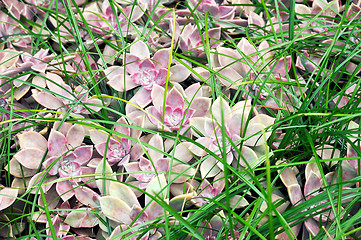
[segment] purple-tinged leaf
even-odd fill
[[[52,109],[58,109],[64,106],[64,103],[58,98],[51,94],[47,92],[43,91],[40,92],[34,89],[32,91],[32,96],[38,103],[47,108]]]
[[[28,148],[20,151],[15,154],[14,157],[18,162],[27,168],[32,169],[38,169],[43,158],[45,154],[45,152],[39,149],[35,148]]]
[[[151,220],[156,218],[163,217],[165,214],[166,213],[164,207],[159,204],[155,201],[151,203],[150,204],[146,209],[145,211],[148,215],[148,220]]]
[[[25,132],[21,134],[17,135],[19,142],[20,148],[23,149],[32,148],[39,149],[45,152],[47,148],[47,141],[44,136],[43,136],[39,133],[32,131],[28,131],[30,132]]]
[[[304,224],[308,231],[312,236],[316,236],[320,230],[319,227],[319,225],[314,219],[310,218],[306,220],[305,220]]]
[[[303,198],[302,191],[299,185],[297,184],[293,184],[295,185],[289,185],[291,186],[287,187],[289,197],[291,202],[294,206],[300,204],[302,201],[303,203]]]
[[[312,196],[316,194],[315,192],[321,189],[321,184],[320,180],[321,180],[318,175],[311,170],[310,175],[309,175],[307,180],[306,181],[304,189],[304,194],[308,199],[312,197]],[[313,195],[310,195],[311,194]]]
[[[171,170],[171,174],[170,179],[173,183],[181,183],[186,181],[190,178],[194,177],[196,170],[187,165],[183,164],[178,164],[180,165],[173,166]]]
[[[140,58],[141,59],[146,59],[150,57],[150,54],[148,46],[143,42],[142,41],[138,41],[131,45],[130,50],[130,54],[134,55]]]
[[[66,144],[67,144],[67,140],[65,136],[60,132],[55,130],[56,129],[51,129],[51,131],[48,140],[48,146],[49,154],[52,156],[59,156],[63,154],[67,151]]]
[[[77,147],[81,145],[84,139],[85,135],[85,131],[83,126],[76,124],[69,129],[69,130],[66,135],[67,143],[68,144],[73,148]]]
[[[218,166],[217,163],[218,161],[212,156],[210,156],[204,160],[203,161],[201,164],[200,169],[201,175],[203,179],[213,177],[217,175],[221,170]]]
[[[0,190],[0,211],[7,208],[8,207],[14,203],[17,198],[18,192],[20,190],[16,189],[8,188],[4,188]]]
[[[176,165],[182,162],[187,164],[193,157],[192,153],[190,150],[190,148],[192,144],[188,142],[180,142],[175,148],[174,156],[175,160],[177,159],[181,162],[175,161],[174,161],[173,165]]]
[[[224,99],[221,97],[219,97],[213,102],[212,107],[212,114],[216,121],[220,124],[222,123],[222,115],[224,119],[224,120],[225,122],[227,118],[231,118],[232,116],[231,108],[229,106],[228,102]]]
[[[17,178],[29,177],[33,176],[37,173],[37,169],[30,169],[23,166],[15,159],[17,158],[12,158],[9,163],[9,164],[5,166],[5,170],[10,171],[10,174]]]
[[[63,201],[67,201],[68,200],[73,196],[74,196],[75,192],[74,193],[74,188],[70,181],[66,180],[62,181],[60,181],[56,183],[56,190],[59,195]]]
[[[150,157],[151,160],[155,162],[157,160],[163,157],[164,153],[161,151],[164,151],[163,141],[162,137],[159,136],[159,134],[156,134],[150,139],[149,144],[149,145],[153,146],[156,149],[149,148],[148,153]]]
[[[90,211],[90,210],[86,208],[80,208],[75,211],[71,211],[68,215],[64,221],[67,224],[74,228],[91,228],[95,226],[99,223],[99,221],[96,215],[88,211]]]

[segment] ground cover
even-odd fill
[[[107,0],[92,1],[2,0],[0,4],[0,144],[0,238],[8,239],[360,239],[360,126],[360,29],[361,1],[261,1],[255,0],[201,1],[141,0],[137,1]]]

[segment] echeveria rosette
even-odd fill
[[[265,41],[261,42],[258,47],[253,46],[247,39],[243,38],[237,43],[237,49],[232,49],[223,47],[219,47],[211,54],[214,68],[217,74],[216,76],[222,85],[228,88],[238,89],[240,84],[246,79],[250,78],[250,80],[255,81],[263,80],[268,78],[268,72],[272,71],[272,76],[275,80],[282,81],[288,81],[286,77],[291,67],[291,57],[288,56],[275,59],[274,54],[269,43]],[[246,91],[242,96],[246,99],[250,99],[252,95],[255,96],[262,100],[267,99],[267,106],[276,107],[289,107],[293,104],[289,104],[292,100],[292,96],[285,91],[282,92],[283,96],[278,98],[282,99],[283,106],[279,106],[274,99],[274,95],[279,95],[277,85],[273,85],[269,83],[265,83],[262,87],[255,83],[244,85]],[[196,79],[202,81],[210,79],[210,72],[206,69],[198,66],[195,70],[199,73],[202,78],[196,77]],[[276,90],[272,90],[274,86]],[[268,93],[272,91],[272,95]]]
[[[151,101],[151,92],[155,84],[160,86],[164,85],[166,81],[170,54],[170,49],[162,49],[157,51],[151,59],[148,46],[142,41],[138,41],[130,47],[130,53],[126,55],[124,66],[114,66],[107,68],[104,72],[109,80],[108,83],[114,89],[121,92],[127,91],[136,87],[140,87],[137,92],[130,101],[135,103],[142,108],[146,107]],[[184,81],[190,74],[190,72],[185,66],[176,63],[176,64],[170,67],[169,81],[180,82]]]
[[[151,137],[148,143],[151,147],[147,148],[147,158],[142,156],[138,161],[133,161],[123,165],[130,177],[125,181],[141,189],[146,189],[147,185],[156,177],[161,174],[170,175],[170,179],[172,183],[181,183],[186,181],[196,173],[195,169],[186,164],[192,157],[189,152],[187,148],[187,143],[180,143],[175,147],[174,151],[174,157],[173,161],[172,161],[164,156],[165,148],[162,137],[157,134]],[[143,194],[136,191],[137,196]]]
[[[242,19],[238,17],[235,17],[236,10],[236,6],[219,5],[215,0],[204,0],[200,2],[199,2],[195,0],[190,0],[193,6],[197,6],[197,10],[203,13],[208,12],[212,17],[215,21],[215,24],[224,28],[228,29],[232,26],[229,24],[234,24],[240,26],[247,26],[247,20]]]
[[[11,3],[8,10],[9,14],[4,11],[0,11],[0,23],[1,21],[0,30],[0,38],[2,42],[6,42],[7,47],[11,49],[26,50],[30,49],[31,38],[27,36],[21,37],[16,37],[20,35],[25,35],[26,33],[21,27],[21,25],[15,20],[13,19],[19,19],[20,21],[20,14],[19,9],[16,8],[15,4]]]
[[[113,11],[110,4],[108,0],[104,0],[102,4],[101,8],[99,8],[97,3],[93,3],[88,5],[85,9],[83,16],[85,20],[89,25],[89,28],[94,32],[98,34],[105,34],[113,31],[118,29],[118,25],[116,20],[117,16]]]
[[[309,21],[305,21],[301,22],[301,26],[308,26],[308,23],[312,27],[311,30],[307,30],[310,34],[315,33],[325,35],[330,35],[335,33],[329,30],[335,26],[333,26],[335,17],[339,14],[341,8],[339,1],[329,1],[316,0],[312,2],[312,7],[308,7],[302,4],[296,4],[295,9],[297,14],[308,15],[321,15],[314,19]]]
[[[33,79],[33,83],[38,86],[43,88],[47,87],[50,91],[43,90],[39,89],[33,89],[32,94],[33,98],[40,104],[45,107],[49,109],[58,109],[65,112],[69,110],[76,114],[90,114],[91,110],[96,112],[101,109],[101,100],[94,98],[88,98],[88,91],[81,86],[80,85],[74,88],[74,89],[63,81],[63,80],[59,75],[52,73],[47,73],[40,76],[35,76]],[[76,105],[74,106],[74,102]]]
[[[216,177],[213,185],[209,183],[209,181],[205,179],[200,183],[196,182],[197,181],[192,180],[192,184],[194,189],[197,189],[197,194],[190,201],[198,207],[201,207],[209,202],[209,199],[213,199],[215,197],[219,194],[221,194],[224,188],[225,184],[224,176],[221,176],[224,174],[219,174],[217,179]],[[220,176],[224,178],[219,179]]]
[[[97,150],[100,155],[105,156],[111,165],[115,164],[122,165],[129,162],[130,154],[131,143],[129,139],[123,138],[122,138],[118,140],[113,139],[109,139],[109,142],[103,142],[95,146]]]
[[[118,166],[122,166],[123,164],[128,163],[131,157],[135,160],[139,159],[143,152],[138,143],[133,143],[127,136],[139,139],[141,131],[136,129],[130,128],[127,120],[123,116],[115,122],[117,123],[114,127],[114,131],[124,136],[120,136],[115,134],[110,137],[106,133],[97,131],[90,131],[90,137],[95,146],[98,153],[107,160],[110,165],[118,164]],[[144,123],[144,116],[140,116],[135,118],[135,122],[138,126],[142,127]],[[134,147],[131,145],[134,144]]]
[[[62,178],[69,178],[69,180],[60,181],[56,183],[56,189],[58,193],[64,201],[68,200],[70,198],[75,194],[73,189],[77,182],[81,182],[81,178],[79,178],[83,173],[82,169],[91,159],[93,152],[93,146],[81,146],[70,152],[60,157],[56,156],[51,157],[42,164],[45,169],[50,169],[48,173],[54,176],[59,176]]]
[[[74,58],[70,65],[68,72],[71,72],[70,69],[74,70],[74,71],[77,75],[81,76],[84,82],[88,81],[88,79],[94,77],[95,79],[99,79],[100,77],[100,72],[98,68],[98,65],[93,58],[89,53],[83,53],[79,52],[74,55]],[[89,67],[87,66],[89,63]]]
[[[18,63],[19,67],[26,69],[30,69],[37,72],[44,73],[48,65],[48,63],[56,56],[53,54],[48,55],[49,49],[41,49],[37,52],[33,56],[28,53],[25,53],[21,55],[21,57],[22,63]]]
[[[32,188],[31,193],[37,193],[33,186],[38,183],[43,179],[45,179],[44,183],[42,186],[44,193],[48,192],[53,184],[45,184],[46,182],[50,182],[56,179],[55,175],[61,170],[64,174],[71,169],[70,166],[78,166],[79,162],[67,166],[66,161],[57,163],[56,161],[60,159],[63,155],[67,156],[69,149],[75,149],[82,144],[85,134],[85,129],[81,126],[68,123],[63,123],[59,130],[51,129],[48,140],[39,133],[32,131],[26,132],[18,135],[20,148],[20,151],[15,154],[10,166],[10,174],[19,175],[18,170],[17,163],[21,164],[24,168],[23,172],[25,173],[27,177],[32,177],[29,181],[28,188]],[[91,147],[80,148],[77,152],[76,158],[84,164],[91,155]],[[68,185],[68,181],[61,181],[57,183],[57,191],[56,196],[68,197],[62,194],[70,189]],[[41,166],[40,165],[44,159],[43,164],[48,167],[47,171],[43,171],[38,173],[36,173]],[[53,174],[46,175],[49,170]],[[54,127],[59,126],[59,123],[54,125]],[[61,186],[62,186],[68,190],[64,190]],[[54,169],[50,168],[54,166]]]
[[[273,124],[275,119],[264,114],[258,114],[250,120],[246,128],[247,121],[250,115],[252,107],[249,101],[241,101],[237,103],[231,108],[225,99],[219,97],[214,102],[211,108],[213,118],[205,117],[196,117],[190,119],[191,126],[199,131],[202,135],[201,137],[195,130],[193,134],[198,137],[196,142],[202,145],[202,148],[194,145],[189,149],[197,156],[205,157],[200,167],[202,178],[216,176],[223,168],[223,163],[219,162],[215,157],[207,154],[206,149],[220,156],[223,142],[222,130],[220,125],[224,120],[224,129],[228,139],[224,139],[226,144],[227,164],[231,164],[236,159],[238,160],[233,163],[237,166],[247,167],[258,159],[264,153],[259,149],[266,146],[265,139],[269,138],[271,132],[264,130],[268,127]],[[231,148],[228,138],[238,144],[244,138],[244,143],[240,150],[242,154],[239,156],[237,151]],[[265,131],[265,137],[263,131]]]
[[[151,94],[152,98],[153,106],[148,107],[146,110],[148,113],[149,120],[160,130],[173,131],[177,131],[182,128],[181,133],[188,129],[189,125],[189,120],[193,115],[196,110],[186,107],[184,99],[180,92],[176,88],[172,88],[169,92],[166,97],[165,106],[163,105],[164,93],[164,89],[159,86],[154,86]],[[162,123],[164,119],[164,124]]]
[[[162,172],[167,172],[169,169],[169,160],[164,158],[161,158],[154,161],[154,166],[152,162],[147,159],[143,157],[139,158],[139,162],[135,162],[129,163],[125,165],[124,166],[126,170],[129,174],[131,176],[138,180],[140,182],[139,186],[141,189],[145,189],[147,184],[154,178],[157,176],[157,172],[161,173]]]
[[[280,58],[277,62],[271,62],[273,59],[274,53],[270,50],[271,48],[269,43],[263,40],[257,48],[250,43],[247,39],[243,38],[237,43],[237,49],[233,49],[222,47],[218,47],[216,52],[213,56],[215,65],[222,69],[229,66],[239,74],[243,77],[249,76],[251,73],[256,74],[266,66],[271,69],[274,74],[275,78],[283,79],[289,71],[291,67],[291,57],[289,56]],[[242,61],[238,61],[238,59],[242,59]],[[258,71],[255,73],[254,70]]]
[[[288,167],[281,171],[280,177],[287,189],[290,201],[294,207],[295,206],[305,201],[310,200],[319,194],[325,193],[324,188],[337,183],[336,182],[338,177],[336,172],[330,172],[324,175],[327,186],[325,186],[319,169],[313,157],[307,165],[305,169],[305,181],[302,192],[301,184],[296,176],[297,169]],[[303,223],[308,232],[313,236],[316,236],[320,230],[319,226],[322,225],[324,226],[328,223],[334,221],[335,217],[329,205],[317,210],[320,214],[315,215],[311,218],[306,219]],[[292,228],[296,237],[302,226],[302,224],[298,224]],[[285,233],[281,233],[277,239],[288,239]],[[326,196],[326,200],[318,202],[316,205],[324,204],[330,202]],[[346,181],[350,180],[347,173],[341,181]],[[342,204],[346,204],[351,199],[342,200]],[[344,187],[341,189],[349,189],[348,187]],[[337,199],[334,199],[334,203],[336,203]],[[343,210],[343,206],[339,207]],[[310,208],[316,207],[314,205]]]
[[[170,192],[174,197],[170,201],[171,206],[179,211],[183,210],[187,206],[194,205],[200,207],[208,203],[217,196],[222,194],[225,186],[225,177],[222,171],[213,178],[212,184],[206,179],[201,180],[201,182],[193,179],[189,179],[188,181],[170,185]],[[236,195],[231,197],[229,202],[232,208],[236,209],[247,206],[250,203],[240,195]],[[217,201],[223,204],[226,204],[226,199],[219,198]]]
[[[192,84],[188,88],[184,89],[179,83],[173,82],[173,87],[169,87],[167,90],[167,97],[172,90],[177,96],[179,92],[183,98],[183,107],[177,107],[183,109],[183,111],[176,110],[180,113],[181,112],[186,116],[182,115],[182,121],[185,116],[187,119],[187,109],[193,111],[192,117],[201,117],[205,116],[208,112],[211,104],[210,91],[210,87],[206,86],[202,86],[198,83]],[[163,116],[162,118],[164,99],[165,90],[162,86],[155,85],[151,93],[151,97],[153,104],[150,108],[155,110],[155,115],[151,115],[150,112],[141,110],[133,104],[126,104],[126,114],[129,118],[134,119],[140,116],[145,116],[146,118],[144,128],[158,130],[163,128],[163,124],[166,131],[173,131],[169,128],[174,126],[174,122],[169,120],[175,120],[168,118],[167,121],[171,126],[163,123]],[[182,132],[187,130],[188,126],[184,126],[186,119],[184,119],[181,130]],[[173,145],[171,139],[166,139],[166,145],[168,146]],[[168,111],[168,116],[172,117],[172,112]],[[180,118],[175,118],[178,123]],[[190,135],[190,132],[186,133]]]
[[[48,67],[50,62],[55,56],[54,54],[47,55],[49,49],[43,50],[45,49],[41,49],[32,56],[27,52],[21,53],[21,55],[19,51],[20,59],[16,63],[16,64],[5,70],[1,72],[2,75],[11,76],[15,76],[21,72],[32,71],[40,73],[44,73]],[[32,86],[29,84],[23,84],[23,81],[27,81],[31,74],[26,74],[16,78],[21,81],[14,80],[10,82],[16,87],[13,92],[15,100],[21,99],[29,90]],[[9,82],[5,79],[1,79],[0,81],[5,83],[1,87],[2,90],[10,90],[11,86]],[[14,56],[17,52],[13,50],[9,50],[8,56],[3,57],[12,57],[17,59],[19,58]],[[5,61],[6,59],[2,59]]]
[[[169,168],[169,159],[164,158],[164,146],[162,137],[157,134],[151,137],[148,143],[152,148],[147,148],[147,155],[148,159],[142,156],[136,161],[130,162],[123,165],[125,169],[130,176],[137,180],[135,181],[126,180],[130,183],[137,186],[141,189],[146,189],[148,183],[158,175],[158,173],[164,173],[168,172]]]
[[[88,5],[85,9],[83,16],[85,20],[89,24],[89,28],[94,32],[98,34],[107,34],[111,33],[120,29],[125,33],[132,29],[132,25],[127,23],[137,21],[144,13],[138,5],[132,6],[127,6],[121,9],[121,13],[114,12],[108,0],[102,2],[101,7],[98,7],[98,3],[95,2]],[[117,26],[119,22],[120,26]],[[117,8],[114,9],[117,10]]]
[[[52,217],[51,222],[54,227],[55,233],[59,239],[73,239],[70,231],[70,227],[77,234],[81,235],[85,233],[87,228],[89,229],[94,227],[99,224],[98,216],[94,215],[94,210],[98,210],[100,206],[96,199],[100,196],[90,189],[86,187],[78,186],[74,188],[77,203],[75,206],[73,201],[66,201],[58,204],[55,209],[62,209],[58,211],[53,211],[51,217]],[[45,216],[45,221],[47,228],[47,234],[50,235],[49,222]],[[78,236],[80,240],[81,239],[92,239],[87,237],[82,238]],[[36,222],[43,222],[40,218]]]
[[[145,200],[145,209],[142,208],[135,194],[132,189],[123,183],[111,181],[109,184],[109,191],[107,195],[99,198],[101,210],[105,215],[113,221],[119,224],[118,229],[113,231],[119,232],[119,228],[135,226],[154,219],[164,216],[165,212],[163,207],[146,195]],[[164,201],[167,201],[165,192],[167,183],[163,173],[152,180],[147,187],[146,192],[154,197],[156,195]],[[147,233],[147,238],[156,231]]]
[[[74,194],[73,188],[75,183],[82,180],[78,177],[82,175],[82,167],[84,168],[87,163],[91,160],[93,153],[93,146],[80,146],[85,135],[83,127],[78,125],[74,125],[69,130],[66,135],[54,129],[51,130],[48,141],[48,150],[50,157],[43,162],[43,167],[49,172],[47,173],[53,176],[59,176],[62,178],[71,178],[67,180],[60,181],[56,183],[56,190],[60,197],[65,201],[72,197]],[[80,138],[75,140],[73,143],[72,138]],[[74,149],[73,151],[69,151],[68,149]]]
[[[221,35],[221,28],[215,28],[209,29],[207,35],[204,32],[203,37],[202,37],[198,28],[195,25],[188,23],[178,35],[179,35],[179,48],[184,52],[196,57],[206,57],[206,55],[204,51],[204,42],[202,41],[206,41],[205,37],[208,35],[209,38],[210,48],[216,48],[224,44],[220,41]]]

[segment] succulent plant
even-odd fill
[[[211,16],[215,19],[216,19],[217,25],[227,28],[232,27],[230,24],[241,26],[247,26],[247,20],[245,20],[235,16],[236,10],[236,6],[227,6],[228,2],[224,1],[224,4],[220,5],[214,0],[206,0],[199,2],[194,0],[190,0],[193,6],[197,7],[197,10],[203,13],[205,12],[209,12]]]
[[[306,165],[305,174],[306,180],[303,186],[303,192],[302,190],[300,182],[296,175],[298,171],[296,167],[287,167],[279,174],[282,181],[286,186],[291,204],[295,206],[311,199],[320,194],[325,193],[325,189],[326,187],[330,188],[331,185],[336,183],[337,179],[337,174],[334,172],[330,172],[324,175],[324,180],[321,176],[321,173],[316,163],[314,158]],[[320,230],[320,225],[325,226],[327,222],[334,221],[335,216],[331,208],[329,199],[327,199],[319,202],[311,208],[315,208],[319,205],[327,205],[313,212],[313,217],[308,217],[303,221],[305,228],[311,236],[316,236]],[[302,227],[302,223],[291,228],[295,236],[297,236]],[[279,235],[277,239],[289,239],[288,235],[284,232]],[[350,199],[346,198],[341,201],[344,206]],[[347,181],[349,180],[349,174],[341,176]],[[351,170],[346,164],[344,169],[344,171]],[[338,189],[333,188],[332,192],[337,192]],[[343,187],[342,190],[349,189],[348,187]],[[343,193],[344,197],[348,193]],[[336,204],[335,199],[333,203]],[[342,210],[344,208],[340,206]]]
[[[135,145],[137,146],[132,148],[132,141],[130,140],[130,136],[138,140],[142,132],[136,129],[130,128],[127,120],[123,117],[117,120],[117,125],[114,126],[114,130],[115,134],[110,137],[104,132],[94,131],[90,131],[90,136],[92,141],[95,145],[97,152],[106,159],[109,163],[111,165],[117,164],[119,166],[129,162],[130,158],[138,159],[143,154],[143,150],[136,144]],[[141,116],[134,120],[138,126],[142,127],[144,123],[144,117]]]
[[[18,9],[12,4],[9,8],[9,13],[6,13],[3,11],[0,12],[0,20],[2,23],[0,26],[0,39],[5,42],[7,42],[7,47],[10,48],[14,48],[20,50],[29,50],[31,41],[30,37],[26,36],[21,38],[22,37],[17,37],[15,36],[22,35],[26,35],[26,32],[24,30],[15,19],[20,19],[20,14],[19,9]]]
[[[51,73],[47,73],[42,76],[37,76],[33,78],[33,82],[42,87],[48,87],[49,91],[37,89],[32,89],[33,98],[40,104],[47,108],[59,110],[65,112],[69,110],[77,114],[89,114],[94,111],[96,112],[100,110],[102,103],[100,99],[92,98],[88,98],[88,91],[79,85],[73,89],[72,87],[65,83],[61,77],[56,74]],[[80,105],[78,101],[82,103]],[[71,104],[75,102],[77,104]]]
[[[159,130],[165,129],[167,131],[176,131],[182,128],[184,132],[189,126],[189,120],[194,114],[195,110],[191,108],[186,108],[185,102],[180,92],[175,89],[177,88],[172,88],[166,96],[165,107],[163,103],[164,90],[162,87],[155,85],[152,90],[152,100],[153,106],[147,108],[146,111],[151,122],[158,127]]]
[[[95,3],[90,4],[85,8],[85,12],[83,15],[91,30],[99,34],[108,34],[117,30],[120,29],[125,32],[132,26],[127,24],[129,18],[132,23],[138,19],[143,15],[143,11],[136,5],[132,10],[132,6],[128,6],[122,9],[121,14],[118,14],[117,11],[114,12],[108,0],[106,0],[101,3],[101,6],[98,6],[98,3],[94,2]]]
[[[149,194],[166,202],[166,196],[165,192],[166,180],[163,174],[160,174],[149,183],[146,189],[147,194],[145,198],[145,207],[142,208],[134,192],[128,186],[123,183],[111,181],[109,185],[109,192],[107,196],[100,197],[99,199],[102,211],[105,216],[121,225],[115,229],[111,236],[115,237],[121,232],[119,228],[125,228],[145,223],[151,224],[151,220],[156,220],[165,214],[164,208],[147,195]],[[151,236],[155,234],[158,235],[155,229],[153,231],[149,231],[141,239],[152,239]]]
[[[250,120],[246,128],[247,121],[250,116],[251,106],[248,101],[240,101],[231,108],[224,98],[219,97],[214,102],[211,107],[213,119],[206,117],[197,117],[190,119],[191,126],[202,134],[196,141],[196,142],[204,147],[201,148],[195,145],[192,146],[191,151],[197,156],[204,156],[208,153],[203,149],[207,149],[219,156],[221,155],[220,150],[224,141],[226,145],[225,148],[227,156],[227,163],[230,164],[236,159],[235,164],[238,166],[247,167],[257,161],[258,157],[256,152],[249,147],[258,147],[266,145],[265,140],[270,136],[270,132],[263,132],[265,128],[271,126],[275,119],[264,114],[258,114]],[[223,168],[223,163],[219,161],[213,156],[208,156],[201,164],[200,169],[202,177],[212,177],[218,174]],[[241,156],[236,151],[232,151],[232,147],[229,142],[231,140],[237,144],[243,138],[245,140],[241,149]],[[221,126],[225,128],[226,139],[223,139]],[[194,134],[199,136],[195,130]],[[263,155],[260,151],[258,155]],[[260,150],[259,147],[256,151]]]
[[[148,47],[143,41],[138,41],[130,47],[130,53],[126,55],[125,66],[118,67],[118,66],[109,67],[104,72],[109,80],[108,83],[114,89],[121,92],[129,90],[139,86],[140,88],[133,98],[135,103],[142,108],[151,103],[151,91],[154,85],[156,84],[161,86],[165,84],[167,77],[167,72],[170,55],[170,49],[162,49],[156,52],[152,58],[150,58],[150,52]],[[180,64],[176,64],[170,67],[169,77],[169,81],[181,82],[187,78],[190,73],[186,67]]]
[[[182,30],[180,34],[179,35],[179,47],[184,53],[188,53],[192,56],[203,57],[205,57],[204,46],[205,41],[206,43],[206,38],[205,40],[206,34],[204,33],[201,37],[199,29],[194,25],[192,24],[187,24]],[[222,45],[223,44],[219,40],[221,36],[221,29],[219,28],[213,28],[208,30],[208,33],[210,48],[215,48]]]
[[[336,2],[321,1],[317,0],[312,2],[312,8],[308,7],[305,5],[301,4],[297,4],[295,9],[297,13],[302,14],[311,14],[315,16],[320,15],[317,19],[314,19],[310,21],[310,26],[312,27],[311,31],[327,35],[332,33],[333,32],[329,31],[332,26],[328,27],[324,27],[333,23],[332,18],[334,18],[338,13],[339,15],[340,7],[339,2],[335,1]]]
[[[0,185],[0,204],[1,202],[0,211],[1,211],[7,208],[13,204],[16,200],[18,195],[18,189],[8,188],[6,188],[2,185]]]

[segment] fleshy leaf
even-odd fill
[[[309,197],[309,194],[315,194],[315,191],[319,190],[321,188],[321,184],[320,179],[316,173],[314,173],[311,169],[311,172],[307,180],[306,181],[304,191],[304,195],[307,197]]]
[[[59,156],[63,154],[67,151],[66,145],[67,141],[66,137],[60,132],[55,130],[56,129],[51,129],[51,130],[48,141],[48,146],[49,154],[52,156]]]
[[[10,171],[10,174],[17,178],[29,177],[33,176],[37,173],[37,169],[30,169],[23,166],[18,162],[16,158],[12,158],[8,165],[5,166],[5,170]]]
[[[194,191],[190,191],[190,192],[186,194],[178,195],[172,198],[169,203],[170,206],[177,211],[181,211],[185,209],[186,203],[190,200],[196,195]]]
[[[44,136],[43,137],[40,133],[32,131],[28,131],[30,132],[25,132],[21,134],[18,135],[19,143],[21,149],[34,148],[39,149],[43,151],[46,151],[47,147],[47,141]]]
[[[191,145],[191,143],[187,142],[182,142],[178,144],[175,149],[174,156],[175,159],[178,159],[184,163],[186,163],[190,161],[193,157],[192,153],[189,149]],[[175,165],[179,164],[178,160],[173,163]]]
[[[90,212],[89,213],[89,209],[84,208],[80,208],[75,211],[71,211],[67,217],[66,218],[64,222],[72,227],[77,228],[91,228],[97,225],[98,223],[98,219],[96,215]]]
[[[167,182],[165,177],[164,174],[161,174],[159,175],[150,181],[146,189],[146,192],[154,196],[159,195],[157,196],[163,199],[164,199],[166,195],[166,190]],[[148,196],[146,196],[146,202],[147,204],[150,200]]]
[[[253,123],[255,124],[249,124],[246,130],[245,137],[245,138],[249,138],[244,142],[245,145],[250,146],[259,146],[264,144],[265,142],[265,138],[267,139],[270,135],[272,133],[268,132],[264,132],[265,136],[264,137],[263,132],[265,127],[263,124],[257,123]]]
[[[96,184],[99,189],[101,193],[108,193],[109,191],[109,186],[110,182],[109,179],[116,180],[116,178],[112,170],[112,169],[108,163],[104,158],[102,161],[100,161],[95,171],[96,177]],[[104,190],[104,185],[107,188],[105,189]],[[105,180],[105,184],[104,182]]]
[[[148,46],[143,42],[141,41],[137,41],[137,42],[132,45],[131,45],[130,49],[130,53],[140,58],[141,59],[145,59],[150,57],[150,54]]]
[[[170,179],[170,181],[173,181],[173,183],[181,183],[187,181],[189,178],[193,177],[196,172],[196,170],[187,165],[183,164],[178,164],[180,165],[173,166],[172,169]]]
[[[67,140],[67,143],[73,148],[74,148],[81,145],[84,139],[85,135],[85,131],[83,126],[76,124],[69,129],[69,130],[66,136]]]
[[[206,178],[213,177],[217,175],[221,170],[218,166],[217,163],[218,161],[212,156],[210,156],[202,162],[200,168],[201,175],[203,179]]]
[[[56,186],[56,190],[57,192],[64,202],[70,199],[74,194],[74,192],[72,184],[67,180],[63,181],[61,181],[57,182]]]
[[[212,107],[212,113],[217,122],[220,124],[222,123],[222,114],[225,121],[227,118],[231,118],[231,109],[229,106],[227,101],[221,97],[219,97],[213,102]]]
[[[93,199],[97,199],[99,196],[98,194],[89,188],[87,187],[78,187],[74,188],[74,191],[76,199],[83,204],[89,206],[93,208],[97,208],[98,207],[98,203]]]
[[[47,108],[52,109],[58,109],[64,106],[64,104],[60,99],[49,93],[44,91],[38,92],[35,90],[33,90],[33,97],[38,103]]]
[[[16,199],[18,194],[19,189],[6,188],[4,188],[0,190],[0,211],[8,207],[15,202]]]
[[[134,205],[140,205],[135,194],[134,193],[131,188],[130,188],[124,184],[119,182],[112,181],[109,185],[109,195],[110,195],[119,199],[123,201],[130,207]]]
[[[248,167],[248,165],[252,166],[252,163],[258,160],[258,158],[255,152],[250,148],[246,146],[242,146],[241,155],[240,157],[239,155],[239,162],[242,167]],[[247,162],[248,164],[245,163]]]
[[[15,159],[20,163],[27,168],[32,169],[37,169],[39,166],[44,156],[45,152],[41,150],[34,148],[28,148],[20,151],[14,155]]]
[[[115,197],[111,196],[107,196],[103,197],[100,197],[99,199],[102,211],[105,215],[106,216],[113,220],[117,222],[124,223],[129,225],[132,221],[130,218],[131,208],[123,201]]]
[[[294,185],[290,185],[292,186],[287,187],[288,190],[288,194],[290,198],[291,203],[294,205],[296,205],[302,202],[303,197],[301,187],[297,184]]]
[[[156,134],[150,139],[149,144],[155,148],[155,150],[150,148],[149,148],[148,152],[151,160],[154,161],[155,161],[163,157],[164,153],[161,151],[164,151],[163,141],[162,137],[159,136],[159,134]]]

